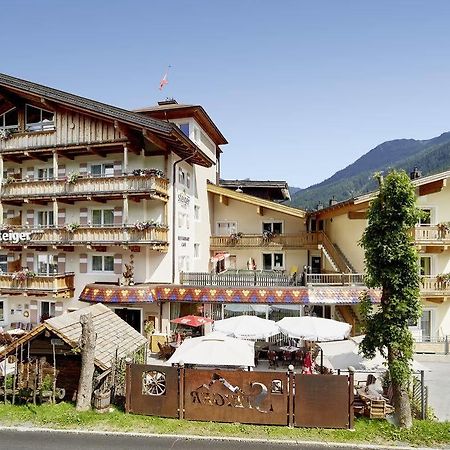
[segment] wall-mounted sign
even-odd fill
[[[186,208],[189,206],[190,202],[190,196],[183,192],[179,192],[181,193],[178,193],[178,202],[182,207]]]
[[[10,242],[14,244],[18,244],[20,242],[27,242],[31,240],[31,232],[19,232],[8,230],[1,230],[0,233],[0,242]]]

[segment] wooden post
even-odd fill
[[[130,365],[128,362],[126,365],[126,369],[125,374],[126,372],[125,379],[125,400],[126,398],[125,405],[125,411],[126,413],[130,413],[131,398],[131,374]]]
[[[91,314],[86,314],[79,317],[82,329],[82,332],[80,340],[81,356],[81,370],[78,388],[76,410],[79,411],[88,411],[91,407],[91,403],[93,384],[94,365],[95,353],[96,338],[93,321]]]
[[[5,354],[4,365],[4,402],[6,405],[7,401],[6,389],[7,375],[7,358]]]
[[[56,357],[55,344],[53,341],[52,345],[53,357],[53,377],[52,396],[52,403],[56,403]]]
[[[354,403],[354,370],[350,367],[349,366],[348,387],[348,396],[349,402],[348,400],[349,406],[348,414],[349,416],[349,424],[348,428],[353,430],[354,426],[354,409],[353,411]]]
[[[184,419],[184,384],[185,372],[184,363],[180,361],[179,368],[179,419]]]
[[[294,379],[294,366],[289,364],[287,376],[288,374],[288,426],[292,428],[293,426],[294,428],[294,391],[293,387]]]
[[[14,406],[15,402],[16,391],[17,375],[17,371],[18,365],[17,361],[18,355],[18,347],[16,347],[15,352],[15,357],[13,381],[12,389],[13,388],[12,399],[12,403]]]

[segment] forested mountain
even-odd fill
[[[319,202],[326,206],[333,196],[338,202],[376,189],[376,183],[373,177],[374,172],[385,171],[391,168],[403,169],[409,173],[416,167],[421,171],[424,176],[444,171],[450,169],[450,132],[446,132],[438,137],[427,140],[401,139],[386,142],[374,148],[353,163],[322,182],[304,189],[298,190],[291,195],[292,199],[291,204],[304,209],[315,209]]]

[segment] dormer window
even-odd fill
[[[0,115],[0,129],[5,130],[10,130],[14,131],[18,129],[18,113],[16,108],[13,108],[8,111]]]
[[[27,104],[25,111],[26,131],[51,131],[55,129],[54,120],[54,113],[43,109],[32,106]]]

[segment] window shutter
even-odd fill
[[[122,272],[122,255],[120,254],[115,254],[114,257],[114,273],[117,274],[121,274]]]
[[[114,161],[114,176],[121,176],[122,174],[122,161]]]
[[[87,174],[87,163],[80,163],[80,175],[82,176],[86,176]]]
[[[63,310],[63,302],[60,301],[55,303],[55,316],[58,316],[62,314]]]
[[[80,208],[80,225],[87,225],[88,221],[88,209],[86,208]]]
[[[58,214],[57,225],[60,227],[65,225],[66,219],[66,210],[63,208],[58,210]]]
[[[88,265],[88,258],[87,254],[80,254],[79,258],[80,266],[80,273],[87,273]]]
[[[34,210],[27,210],[26,215],[26,219],[29,227],[34,227]]]
[[[29,180],[33,180],[34,178],[34,167],[28,167],[27,170],[27,177]]]
[[[122,225],[123,221],[123,208],[121,207],[114,207],[114,225]]]
[[[39,323],[38,322],[38,304],[36,300],[30,300],[30,323],[35,324]]]
[[[60,274],[64,274],[66,271],[66,254],[64,253],[60,253],[57,258],[58,264],[58,273]]]
[[[27,253],[26,257],[26,261],[27,267],[30,271],[33,271],[34,269],[34,257],[33,253]]]
[[[66,175],[66,166],[62,164],[63,165],[58,165],[58,173],[53,175],[55,176],[59,179],[64,179]]]

